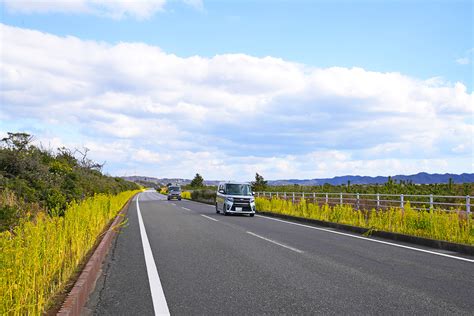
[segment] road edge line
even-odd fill
[[[423,249],[404,245],[386,241],[356,235],[348,233],[341,232],[319,227],[316,227],[311,225],[298,223],[273,217],[274,216],[266,216],[261,214],[255,215],[258,217],[280,222],[298,226],[312,229],[326,232],[339,235],[368,241],[387,245],[411,250],[449,258],[467,262],[474,263],[474,260],[472,259],[465,258],[433,251]]]
[[[136,199],[137,212],[139,223],[140,233],[143,247],[148,278],[153,304],[155,315],[170,315],[169,309],[166,300],[159,276],[158,272],[151,248],[146,232],[141,213],[139,205],[139,194]]]

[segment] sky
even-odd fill
[[[90,158],[105,163],[104,171],[115,176],[144,175],[148,176],[191,178],[197,173],[210,180],[252,180],[257,172],[267,179],[305,179],[352,175],[368,176],[422,173],[474,173],[473,10],[473,1],[342,1],[249,1],[151,0],[136,1],[116,0],[71,0],[63,1],[0,0],[0,137],[9,132],[27,132],[35,136],[36,143],[48,148],[88,148]]]

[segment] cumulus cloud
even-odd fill
[[[121,19],[129,17],[141,20],[149,18],[158,12],[164,10],[167,0],[75,0],[68,0],[64,1],[50,0],[3,0],[6,7],[10,12],[23,14],[44,13],[93,14],[93,15],[115,19]],[[183,2],[199,10],[203,10],[203,3],[199,0],[183,0]]]
[[[57,36],[36,31],[1,25],[2,46],[0,65],[0,118],[2,122],[34,121],[40,139],[55,132],[65,145],[88,147],[99,161],[109,161],[108,170],[114,174],[130,174],[131,169],[150,175],[191,177],[198,171],[206,178],[248,180],[258,171],[268,178],[310,178],[347,174],[382,175],[422,171],[441,172],[472,172],[473,108],[473,92],[468,92],[463,82],[450,83],[438,78],[422,80],[399,73],[384,73],[358,68],[318,68],[273,57],[259,58],[243,54],[218,55],[211,58],[196,56],[184,58],[163,51],[158,47],[140,43],[125,43],[111,44]],[[73,130],[74,140],[65,130]]]

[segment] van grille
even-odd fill
[[[232,206],[232,210],[235,210],[236,207],[242,207],[242,211],[249,212],[251,211],[250,200],[251,199],[239,198],[234,198],[234,201]]]

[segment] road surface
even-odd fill
[[[128,211],[128,222],[116,239],[103,267],[102,274],[87,304],[85,314],[108,315],[150,315],[168,312],[173,315],[316,314],[474,314],[474,258],[457,254],[379,239],[368,239],[330,229],[298,224],[260,216],[224,216],[216,213],[212,206],[189,201],[167,201],[165,196],[147,190],[135,198]]]

